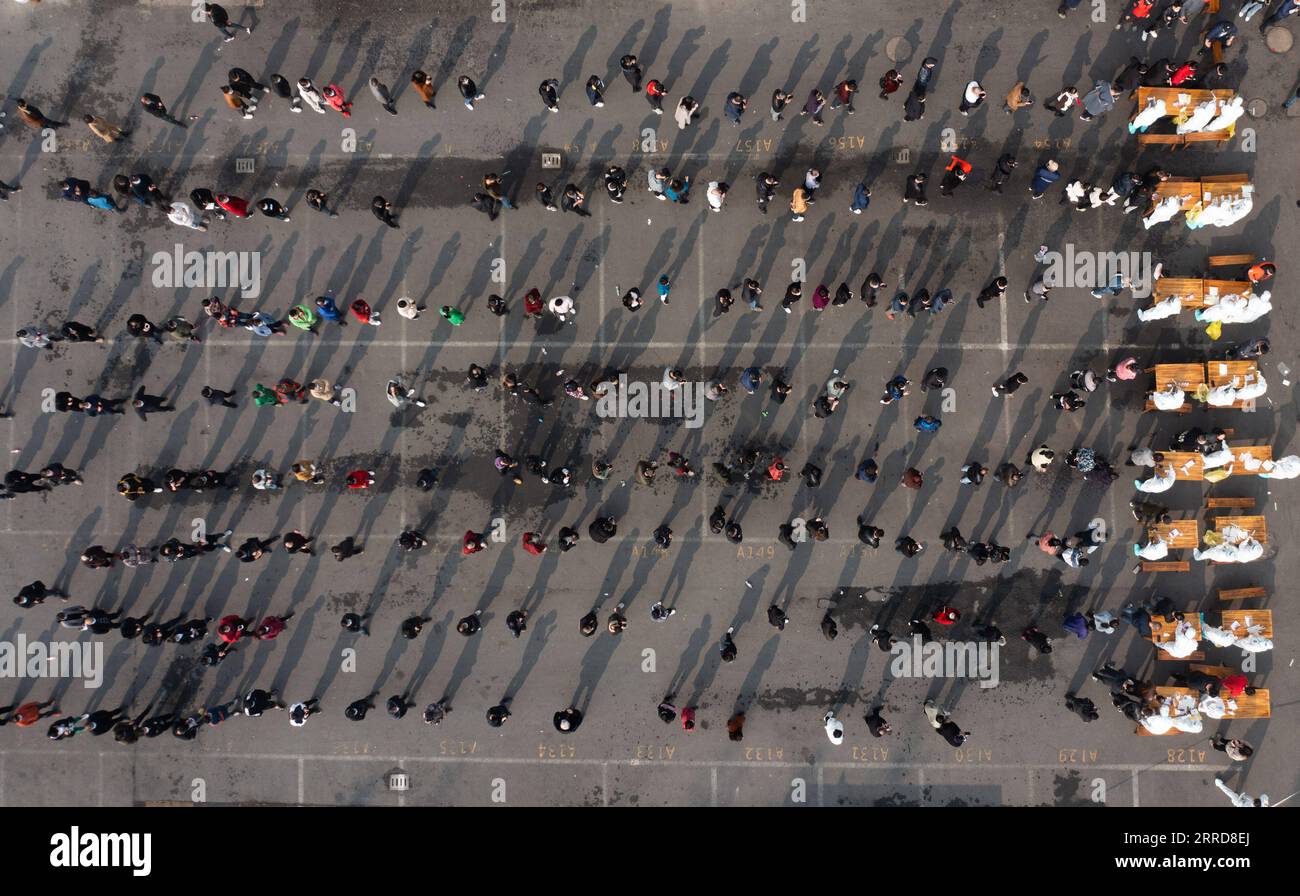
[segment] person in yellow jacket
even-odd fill
[[[791,201],[790,207],[792,214],[792,221],[797,222],[803,221],[808,208],[808,191],[801,186],[794,190]]]
[[[83,120],[94,134],[107,143],[118,142],[130,134],[120,127],[88,113]]]

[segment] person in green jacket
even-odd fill
[[[280,403],[279,397],[274,390],[258,383],[252,393],[254,402],[256,406],[274,406]]]
[[[300,304],[293,307],[289,312],[288,316],[291,323],[298,328],[314,334],[317,317],[314,310],[304,305]]]
[[[459,309],[452,306],[445,305],[440,308],[440,315],[454,326],[459,326],[465,321],[465,313]]]

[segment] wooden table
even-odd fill
[[[1216,116],[1221,112],[1223,104],[1237,95],[1233,89],[1206,90],[1202,89],[1188,89],[1181,87],[1139,87],[1137,93],[1137,111],[1145,109],[1150,99],[1159,99],[1164,101],[1168,115],[1177,116],[1210,99],[1218,100],[1219,104],[1216,108]],[[1188,101],[1185,105],[1179,99],[1184,96],[1188,97]]]
[[[1181,206],[1184,210],[1199,201],[1202,195],[1201,181],[1193,178],[1172,177],[1156,186],[1154,194],[1157,199],[1163,199],[1173,196],[1178,197],[1181,201]]]
[[[1165,464],[1173,465],[1176,480],[1183,481],[1204,481],[1204,467],[1202,456],[1199,452],[1166,451],[1162,452]]]
[[[1152,616],[1150,622],[1152,643],[1158,646],[1173,641],[1175,630],[1179,622],[1171,617],[1162,617]],[[1190,612],[1185,614],[1184,621],[1192,625],[1197,641],[1201,640],[1201,613]]]
[[[1258,634],[1266,638],[1273,639],[1273,624],[1271,609],[1250,609],[1248,610],[1226,610],[1222,612],[1222,628],[1229,629],[1233,621],[1240,622],[1239,637],[1249,633],[1245,629],[1253,624],[1260,627]]]
[[[1235,379],[1239,388],[1259,378],[1259,372],[1256,362],[1251,360],[1233,361],[1213,360],[1205,363],[1206,371],[1205,381],[1212,388],[1232,384]]]
[[[1195,309],[1206,308],[1217,304],[1223,296],[1245,294],[1250,296],[1253,287],[1249,281],[1216,280],[1196,278],[1181,278],[1163,277],[1155,282],[1152,298],[1154,304],[1174,296],[1180,297],[1182,308]]]
[[[1155,282],[1152,298],[1154,304],[1174,296],[1180,296],[1182,307],[1187,308],[1205,308],[1204,297],[1204,281],[1199,278],[1183,278],[1163,277]]]
[[[1210,200],[1222,196],[1234,196],[1242,193],[1242,188],[1250,185],[1249,174],[1207,176],[1199,179],[1180,177],[1172,177],[1156,186],[1155,197],[1161,199],[1176,196],[1181,200],[1181,208],[1185,210],[1203,200]]]
[[[1147,529],[1148,539],[1152,541],[1159,539],[1165,542],[1171,550],[1180,549],[1196,549],[1200,543],[1199,521],[1195,519],[1182,519],[1169,522],[1150,525]],[[1177,536],[1172,535],[1173,531],[1177,531]]]
[[[1194,363],[1158,364],[1154,367],[1155,380],[1155,387],[1153,391],[1160,392],[1165,390],[1172,383],[1176,383],[1186,392],[1195,392],[1198,387],[1206,383],[1206,371],[1204,362]],[[1242,362],[1226,362],[1230,363],[1244,363]]]
[[[1243,718],[1250,719],[1271,718],[1271,708],[1269,690],[1265,688],[1257,688],[1254,695],[1242,694],[1232,699],[1237,705],[1237,710],[1228,709],[1223,720]],[[1161,698],[1184,696],[1192,696],[1199,704],[1202,694],[1195,689],[1172,686],[1156,686],[1155,691],[1157,696]],[[1229,698],[1224,697],[1225,705]]]
[[[1265,517],[1261,515],[1242,515],[1240,516],[1217,516],[1213,518],[1214,527],[1213,531],[1220,532],[1225,526],[1232,525],[1247,531],[1258,541],[1263,545],[1268,545],[1268,537]]]
[[[1230,476],[1257,475],[1263,471],[1262,461],[1272,460],[1271,445],[1229,445],[1229,449],[1233,452],[1234,460],[1231,465],[1223,465],[1214,469],[1226,470],[1231,466]],[[1174,467],[1176,481],[1204,481],[1206,472],[1203,457],[1199,452],[1165,451],[1163,455],[1165,464],[1170,464]],[[1245,455],[1250,455],[1262,465],[1254,470],[1247,470],[1245,466]]]
[[[1257,475],[1263,471],[1262,463],[1273,459],[1272,445],[1229,445],[1229,447],[1234,455],[1233,470],[1231,475]],[[1261,466],[1253,470],[1247,470],[1245,466],[1245,458],[1248,455],[1261,462]]]

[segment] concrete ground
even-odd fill
[[[1211,782],[1227,761],[1207,745],[1213,730],[1248,739],[1259,751],[1231,782],[1279,798],[1300,788],[1287,748],[1296,733],[1293,609],[1275,598],[1291,571],[1292,484],[1238,476],[1215,486],[1181,482],[1164,497],[1174,510],[1201,517],[1207,495],[1253,496],[1269,522],[1269,556],[1247,568],[1133,575],[1132,469],[1106,490],[1059,465],[1014,489],[958,483],[967,460],[1022,462],[1034,445],[1091,446],[1119,463],[1130,444],[1165,441],[1182,427],[1224,425],[1282,455],[1295,451],[1296,405],[1278,363],[1296,366],[1285,247],[1298,225],[1291,117],[1279,106],[1295,82],[1294,54],[1271,54],[1252,22],[1228,53],[1229,83],[1260,104],[1224,148],[1139,149],[1125,127],[1130,101],[1091,125],[1040,108],[1064,82],[1087,89],[1137,55],[1192,56],[1199,22],[1143,44],[1136,33],[1089,20],[1083,8],[1060,21],[1052,3],[953,3],[931,15],[818,0],[795,22],[784,3],[507,2],[504,23],[487,0],[392,5],[336,0],[248,5],[253,32],[226,43],[181,0],[75,3],[0,6],[0,84],[5,84],[0,179],[26,188],[0,207],[0,314],[17,328],[74,319],[103,328],[109,342],[40,351],[0,344],[8,450],[17,469],[58,461],[82,471],[86,484],[0,504],[6,588],[41,578],[83,602],[168,618],[294,612],[287,632],[269,644],[243,644],[216,670],[197,665],[198,647],[154,648],[107,635],[103,687],[21,678],[0,685],[0,703],[54,697],[68,714],[118,706],[187,711],[270,686],[290,701],[319,696],[326,712],[299,731],[282,716],[233,720],[187,744],[167,736],[129,748],[85,734],[58,744],[8,726],[0,740],[0,801],[7,805],[172,803],[407,804],[1227,805]],[[1208,725],[1205,734],[1139,739],[1087,675],[1106,658],[1164,684],[1172,668],[1132,633],[1067,640],[1064,613],[1168,595],[1186,609],[1215,608],[1217,588],[1265,586],[1278,640],[1250,677],[1273,693],[1273,719]],[[1275,314],[1213,343],[1188,315],[1141,326],[1133,296],[1097,301],[1083,288],[1058,288],[1047,305],[1022,302],[1039,244],[1078,252],[1147,251],[1174,274],[1196,275],[1210,252],[1279,258]],[[1163,165],[1179,176],[1247,172],[1258,190],[1250,217],[1227,229],[1145,228],[1115,207],[1082,213],[1025,192],[1034,167],[1053,156],[1065,175],[1108,183],[1117,171]],[[1077,414],[1059,413],[1047,401],[1078,366],[1201,360],[1230,340],[1266,334],[1274,348],[1262,366],[1272,388],[1255,413],[1142,414],[1149,378],[1100,389]],[[897,632],[946,600],[965,614],[945,636],[968,641],[971,622],[995,619],[1009,636],[995,689],[967,680],[894,678],[865,632],[876,621]],[[125,334],[130,313],[198,320],[207,295],[274,314],[329,290],[343,302],[363,295],[385,321],[269,338],[205,326],[202,344],[153,346]],[[136,205],[117,215],[58,201],[57,182],[73,174],[106,191],[115,173],[145,172],[178,198],[198,186],[285,202],[293,219],[219,222],[196,234]],[[696,430],[665,420],[606,419],[560,392],[560,369],[590,382],[609,364],[654,383],[668,364],[733,387]],[[85,546],[188,540],[196,524],[243,539],[299,529],[316,537],[323,557],[274,554],[249,566],[224,553],[146,569],[89,570],[76,562]],[[682,450],[699,468],[750,443],[825,468],[824,483],[721,488],[711,480],[634,485],[636,460]],[[272,93],[246,122],[217,93],[229,67],[338,84],[356,104],[351,118],[292,112]],[[154,287],[152,257],[175,247],[260,252],[261,297],[240,300],[233,289]],[[814,313],[808,300],[816,283],[858,285],[874,269],[895,289],[952,288],[959,301],[937,317],[890,319],[857,303]],[[234,469],[238,491],[127,502],[113,492],[120,475],[175,467]],[[47,390],[127,396],[139,385],[176,401],[175,414],[102,418],[43,413]],[[248,393],[287,376],[304,383],[320,375],[356,391],[354,412],[321,404],[255,409]],[[1071,569],[1034,549],[1027,532],[1074,533],[1100,517],[1112,536],[1087,569]],[[902,92],[883,103],[873,85],[895,63],[909,80],[927,54],[941,61],[925,119],[902,122]],[[577,467],[573,486],[509,485],[490,466],[495,448]],[[462,383],[470,362],[513,371],[558,399],[546,412]],[[850,76],[863,85],[855,116],[829,110],[821,129],[796,113],[808,90]],[[0,609],[0,641],[64,639],[53,600],[34,610]],[[981,567],[942,550],[938,533],[950,526],[1014,547],[1010,564]],[[329,482],[266,494],[247,484],[255,468],[284,470],[299,457],[322,463]],[[669,113],[658,118],[618,75],[618,59],[629,50],[670,89]],[[949,368],[953,398],[919,392],[885,409],[876,398],[888,378]],[[500,171],[521,206],[492,222],[466,205],[485,172]],[[382,701],[404,692],[421,706],[446,695],[454,711],[439,728],[384,717]],[[713,316],[712,295],[750,275],[766,285],[765,311]],[[586,190],[592,217],[548,212],[530,196],[536,181]],[[573,323],[525,320],[521,297],[529,287],[577,301]],[[651,165],[692,176],[693,203],[657,203],[643,188]],[[920,703],[934,696],[974,735],[957,750],[929,731]],[[19,96],[69,124],[49,153],[16,116]],[[738,373],[752,363],[796,386],[783,406],[738,388]],[[823,514],[832,538],[791,552],[776,539],[780,523]],[[621,636],[580,637],[578,617],[624,603],[631,624]],[[807,408],[833,370],[856,384],[838,413],[820,421]],[[789,192],[814,163],[825,183],[804,223],[789,221]],[[699,732],[661,725],[654,707],[667,691],[699,710]],[[428,398],[428,408],[394,412],[382,390],[400,372]],[[937,193],[953,143],[977,170],[951,199]],[[465,559],[459,538],[501,520],[509,542]],[[78,121],[88,111],[134,129],[128,141],[105,146]],[[709,534],[705,518],[719,502],[745,527],[741,547]],[[754,207],[751,177],[767,169],[783,183],[766,218]],[[622,206],[604,197],[600,173],[612,162],[628,169],[631,185]],[[899,204],[906,174],[931,173],[928,208]],[[1001,271],[1012,281],[1006,302],[979,310],[973,295]],[[1103,718],[1087,726],[1061,705],[1067,690],[1093,697]],[[437,110],[424,109],[407,80],[421,66],[439,83]],[[1058,639],[1054,653],[1039,657],[1014,635],[1033,622]],[[186,127],[141,116],[136,96],[157,92]],[[983,186],[1001,152],[1021,161],[1003,195]],[[602,546],[584,538],[589,521],[606,512],[619,518],[619,537]],[[687,92],[702,100],[704,117],[682,133],[671,108]],[[1008,116],[1001,97],[1026,78],[1040,105]],[[988,87],[989,101],[966,118],[955,107],[972,76]],[[808,297],[787,317],[778,299],[802,263]],[[374,72],[394,88],[399,116],[387,116],[365,86]],[[240,392],[240,409],[209,408],[198,393],[205,383]],[[580,732],[559,736],[550,714],[573,703],[587,714]],[[397,203],[401,227],[389,230],[366,211],[376,193]],[[456,96],[456,75],[472,73],[486,96],[471,113]],[[1019,368],[1031,382],[1012,398],[994,399],[989,385]],[[722,117],[723,98],[737,88],[752,100],[739,128]],[[343,706],[373,692],[381,706],[361,725],[343,719]],[[326,189],[342,213],[328,220],[304,204],[308,187]],[[543,110],[535,86],[546,76],[562,81],[561,112]],[[735,185],[723,213],[710,214],[703,189],[713,179]],[[370,637],[347,635],[337,621],[348,610],[373,613]],[[369,494],[348,493],[342,474],[361,467],[378,473]],[[765,113],[774,87],[799,97],[780,124]],[[879,551],[854,537],[859,514],[888,533]],[[366,552],[340,565],[323,548],[352,535]],[[428,550],[404,555],[394,539],[413,526],[431,538]],[[896,734],[872,739],[861,716],[880,705]],[[609,83],[605,107],[591,109],[582,85],[595,72]],[[523,531],[541,531],[553,546],[539,561],[517,544]],[[874,486],[853,479],[856,463],[874,452],[883,472]],[[845,744],[832,746],[821,729],[828,708],[846,724]],[[509,695],[514,718],[493,730],[482,713]],[[485,631],[463,640],[454,621],[482,608]],[[888,549],[904,533],[928,545],[913,561]],[[922,412],[942,416],[942,431],[918,437],[910,422]],[[414,488],[416,471],[435,465],[443,478],[433,493]],[[433,620],[415,642],[396,633],[417,612]],[[866,214],[848,211],[858,180],[874,188]],[[722,664],[717,643],[735,625],[738,659]],[[401,296],[430,306],[417,322],[397,316]],[[585,533],[574,552],[554,548],[564,524]],[[666,521],[676,534],[667,553],[655,549],[650,532]],[[927,474],[919,493],[896,485],[909,464]],[[528,608],[529,630],[515,641],[504,617]],[[604,484],[587,475],[593,455],[616,464]],[[634,315],[618,299],[635,284],[649,299]],[[435,313],[446,303],[469,312],[455,331]],[[744,742],[725,738],[725,721],[746,712]],[[817,624],[833,607],[841,635],[827,642]],[[792,619],[780,634],[765,622],[772,602]],[[670,306],[653,301],[660,273],[674,282]],[[663,625],[648,616],[656,599],[679,611]],[[494,291],[512,303],[504,319],[486,311]],[[1212,661],[1239,667],[1236,652],[1211,650]]]

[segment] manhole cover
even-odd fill
[[[1246,106],[1246,110],[1252,117],[1259,118],[1268,112],[1268,106],[1266,101],[1256,98],[1249,101]]]
[[[1275,53],[1283,53],[1287,52],[1292,48],[1294,39],[1292,33],[1286,28],[1279,26],[1274,26],[1266,33],[1266,44],[1269,50]]]
[[[886,54],[891,61],[897,63],[906,63],[912,56],[914,49],[906,38],[899,36],[890,39],[886,46]]]

